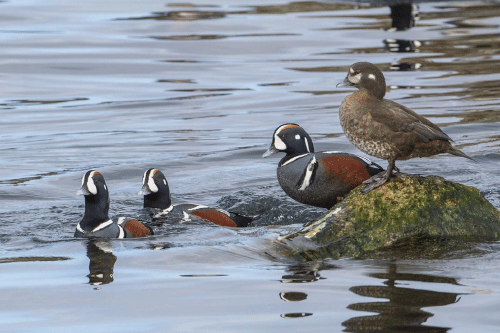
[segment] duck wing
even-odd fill
[[[370,114],[373,120],[385,125],[394,132],[411,132],[419,136],[424,142],[428,142],[432,140],[440,140],[451,141],[453,140],[436,125],[407,107],[389,100],[384,100],[384,107],[375,108]]]

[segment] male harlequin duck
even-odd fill
[[[277,174],[280,185],[287,195],[299,202],[317,207],[330,208],[336,204],[339,197],[343,197],[364,181],[377,174],[384,171],[380,166],[365,158],[346,153],[335,151],[314,152],[313,142],[307,132],[297,124],[285,124],[280,126],[275,130],[271,146],[263,155],[263,158],[278,152],[287,153],[278,164]]]
[[[364,190],[367,192],[386,183],[391,178],[393,170],[399,171],[395,165],[396,160],[405,160],[417,157],[427,157],[442,153],[447,153],[471,159],[471,158],[450,144],[451,138],[442,131],[439,127],[410,109],[393,101],[385,99],[386,85],[383,73],[373,64],[366,62],[354,63],[349,69],[347,76],[343,82],[336,86],[354,86],[360,90],[346,97],[341,104],[339,113],[341,125],[349,141],[366,154],[382,159],[388,160],[389,166],[385,173],[376,179]]]
[[[231,212],[227,212],[221,209],[211,208],[203,205],[189,204],[180,204],[172,205],[168,183],[163,173],[157,169],[152,168],[145,171],[143,178],[143,184],[142,188],[137,195],[144,195],[144,208],[153,208],[161,210],[155,217],[168,217],[172,216],[176,217],[180,217],[184,220],[189,220],[192,215],[197,217],[222,226],[233,227],[246,227],[256,218],[244,216]]]
[[[77,226],[73,237],[106,238],[124,238],[141,237],[153,235],[153,231],[148,227],[136,220],[126,220],[120,217],[117,222],[110,219],[108,215],[109,207],[109,194],[103,175],[96,171],[91,170],[86,172],[82,179],[82,188],[77,193],[77,195],[83,194],[85,197],[85,212],[82,220]]]

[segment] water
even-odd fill
[[[94,331],[99,332],[253,332],[257,331],[442,332],[498,332],[500,250],[497,243],[472,245],[468,251],[450,254],[439,260],[384,261],[343,259],[309,263],[296,263],[266,251],[278,235],[296,230],[325,211],[293,202],[280,190],[275,174],[279,156],[262,159],[275,128],[288,121],[300,124],[311,134],[317,150],[340,150],[360,154],[342,134],[337,109],[349,90],[335,88],[353,62],[369,60],[383,69],[390,90],[387,96],[430,118],[455,140],[455,145],[476,159],[477,163],[446,155],[397,163],[405,173],[436,174],[477,188],[500,209],[500,162],[498,101],[500,94],[499,38],[500,4],[493,2],[421,2],[415,27],[402,31],[391,30],[390,8],[382,4],[372,6],[358,2],[215,1],[165,2],[34,0],[0,2],[0,213],[0,300],[0,332]],[[200,223],[162,226],[150,239],[100,242],[94,245],[71,237],[83,211],[83,199],[75,195],[85,170],[97,169],[105,176],[111,195],[111,215],[141,216],[139,191],[143,172],[152,166],[163,171],[169,180],[174,202],[196,202],[246,213],[259,212],[263,215],[249,229],[234,230]]]

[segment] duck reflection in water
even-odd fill
[[[444,333],[451,329],[447,327],[426,326],[421,324],[434,315],[421,309],[425,307],[444,306],[458,302],[460,298],[458,293],[441,292],[426,290],[398,287],[397,281],[410,281],[440,283],[459,285],[454,278],[443,277],[420,274],[397,273],[397,265],[390,264],[387,273],[381,273],[369,274],[373,278],[384,279],[385,286],[355,286],[349,289],[354,293],[361,296],[387,299],[387,302],[372,302],[351,304],[347,308],[357,311],[375,312],[380,314],[351,318],[341,324],[346,327],[345,332],[422,332]]]
[[[389,4],[391,12],[390,16],[392,21],[391,24],[392,28],[388,30],[402,31],[407,30],[415,26],[415,22],[419,20],[419,9],[417,5],[410,3],[402,3],[398,1],[392,4]]]
[[[337,267],[333,265],[322,262],[314,262],[316,263],[299,264],[290,266],[285,270],[290,273],[282,276],[282,280],[279,280],[283,283],[301,283],[314,282],[324,278],[320,276],[319,271],[324,270],[336,269]]]
[[[281,283],[306,283],[319,281],[322,278],[319,273],[320,270],[337,268],[335,266],[319,262],[309,264],[302,264],[290,266],[286,271],[290,273],[282,276]],[[308,295],[306,293],[298,291],[286,291],[279,294],[280,299],[286,302],[298,302],[305,301]],[[314,313],[306,312],[294,312],[290,313],[284,313],[279,316],[283,318],[300,318],[310,316]]]
[[[387,1],[391,11],[390,17],[392,21],[391,28],[387,31],[404,31],[412,28],[419,19],[419,15],[418,6],[414,4],[406,2],[404,3],[397,1]],[[383,41],[388,51],[396,53],[414,53],[419,52],[420,47],[422,46],[422,42],[418,40],[394,39],[390,38]],[[419,63],[415,63],[402,61],[391,64],[391,70],[406,71],[418,70],[422,65]]]
[[[90,260],[89,267],[89,274],[87,275],[90,285],[101,285],[113,282],[113,271],[117,258],[112,252],[112,246],[109,241],[94,239],[89,239],[87,245],[87,255]]]

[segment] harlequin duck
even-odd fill
[[[283,124],[275,130],[270,148],[263,154],[263,158],[278,152],[287,153],[278,164],[277,174],[280,185],[287,195],[299,202],[317,207],[330,208],[336,204],[339,197],[343,197],[364,181],[377,174],[384,171],[380,166],[363,157],[336,151],[314,152],[313,142],[307,132],[297,124]]]
[[[108,189],[102,174],[93,170],[86,172],[82,179],[82,188],[77,192],[77,196],[83,194],[85,197],[85,212],[82,220],[77,226],[73,237],[104,238],[126,238],[141,237],[153,235],[153,231],[148,227],[136,220],[131,219],[119,218],[117,222],[110,219],[108,215],[109,207],[109,196]]]
[[[192,215],[202,219],[222,226],[233,227],[246,227],[256,218],[244,216],[231,212],[227,212],[221,209],[211,208],[203,205],[191,204],[180,204],[172,205],[168,183],[163,173],[157,169],[152,168],[145,171],[142,182],[143,182],[142,188],[137,195],[144,195],[144,208],[153,208],[161,210],[154,217],[179,217],[183,220],[189,220]]]
[[[450,144],[451,138],[447,135],[436,125],[405,106],[384,98],[386,91],[386,85],[383,73],[373,64],[365,62],[354,63],[349,69],[347,76],[343,82],[336,86],[354,86],[360,90],[346,97],[341,104],[339,113],[341,125],[349,141],[366,154],[382,159],[388,160],[389,164],[388,168],[384,174],[377,178],[364,190],[367,192],[386,183],[391,178],[393,170],[399,171],[395,165],[396,160],[405,160],[417,157],[427,157],[442,153],[447,153],[471,159],[471,158]]]

